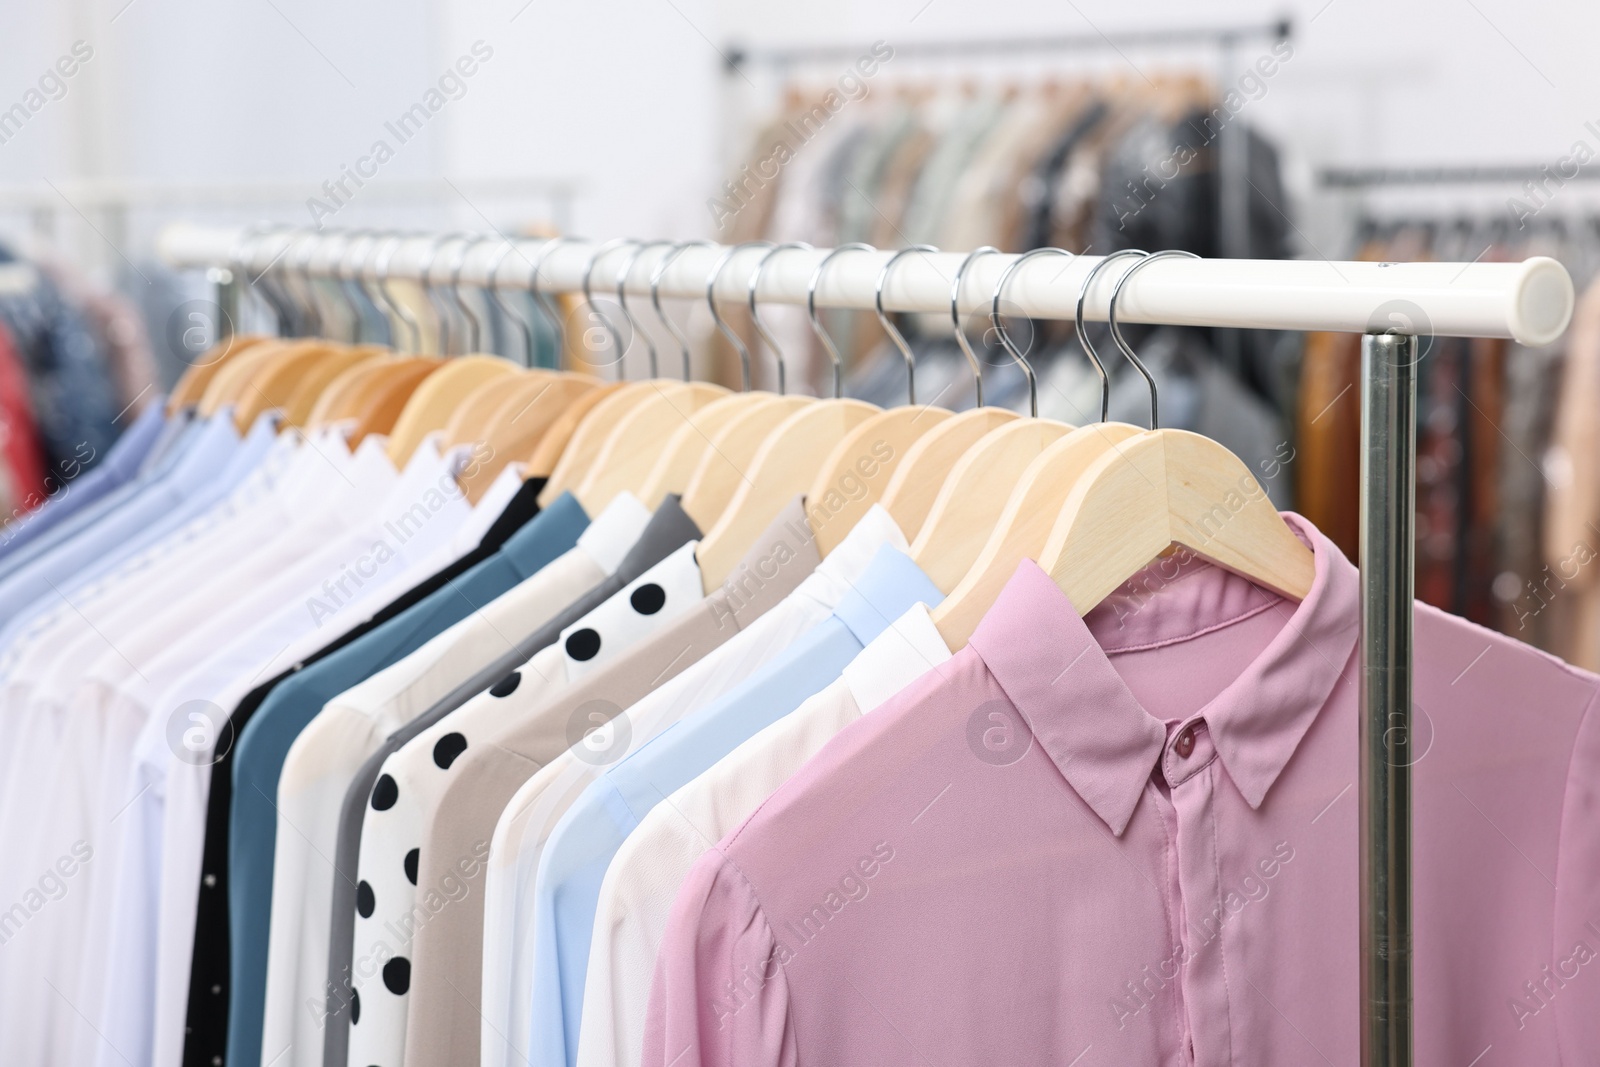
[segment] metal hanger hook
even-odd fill
[[[465,263],[471,250],[484,243],[487,238],[477,235],[467,235],[463,240],[458,250],[450,271],[449,287],[452,297],[468,326],[468,338],[467,353],[475,353],[480,350],[481,340],[481,323],[478,317],[463,299],[460,292],[460,277]]]
[[[733,345],[741,360],[742,391],[749,392],[751,388],[751,354],[741,338],[725,323],[716,307],[715,288],[723,268],[739,251],[749,248],[772,248],[774,243],[766,241],[751,241],[727,247],[711,267],[706,283],[705,298],[715,326]]]
[[[761,276],[770,260],[778,254],[786,250],[800,250],[813,251],[812,246],[804,242],[785,242],[769,248],[757,262],[747,283],[747,304],[753,327],[775,356],[778,373],[778,395],[786,395],[786,359],[776,339],[761,322],[757,309],[757,292]]]
[[[395,232],[390,235],[388,244],[382,246],[373,269],[378,291],[389,308],[411,333],[411,351],[420,353],[422,331],[420,322],[412,311],[394,297],[388,286],[389,276],[389,265],[395,252],[406,242],[407,236],[403,233]]]
[[[542,291],[539,276],[545,261],[561,244],[585,240],[581,238],[567,236],[556,236],[547,239],[541,244],[533,259],[529,285],[529,291],[535,303],[555,333],[557,348],[557,366],[563,365],[566,351],[566,333],[563,315]]]
[[[980,408],[984,406],[983,380],[981,362],[974,352],[965,334],[959,310],[959,298],[966,271],[975,260],[987,254],[999,254],[997,247],[985,245],[975,249],[967,255],[957,269],[951,288],[950,310],[953,329],[957,341],[974,374],[975,384],[976,406]]]
[[[603,327],[611,339],[616,357],[617,380],[624,380],[624,360],[625,350],[620,333],[611,319],[594,303],[592,293],[592,275],[598,261],[611,250],[625,245],[641,243],[635,239],[625,238],[614,238],[599,245],[591,255],[583,273],[582,291],[590,313],[599,318]],[[590,348],[586,340],[584,344],[585,351]]]
[[[310,271],[311,257],[324,240],[319,234],[309,233],[295,238],[295,243],[309,242],[304,253],[293,258],[288,265],[291,272],[297,274],[303,284],[303,296],[296,300],[304,314],[307,336],[320,336],[322,332],[322,316],[317,306],[314,285]]]
[[[1100,420],[1103,424],[1109,420],[1110,385],[1108,372],[1088,336],[1085,321],[1085,308],[1088,293],[1096,277],[1110,264],[1118,259],[1126,257],[1146,257],[1149,253],[1136,249],[1125,249],[1108,254],[1089,270],[1080,286],[1075,309],[1074,325],[1077,338],[1096,371],[1101,383],[1101,407]]]
[[[1006,351],[1023,371],[1028,385],[1030,412],[1031,417],[1038,417],[1037,377],[1031,363],[1011,339],[1001,319],[1001,304],[1005,287],[1015,272],[1027,261],[1040,255],[1059,255],[1074,259],[1074,253],[1057,247],[1043,247],[1024,253],[1008,264],[998,280],[991,298],[990,315],[991,324]]]
[[[658,355],[656,345],[648,332],[642,329],[627,303],[626,283],[636,261],[645,250],[653,247],[670,246],[673,242],[665,240],[655,240],[635,244],[618,270],[615,287],[615,296],[634,335],[643,339],[646,347],[650,379],[659,378]]]
[[[876,252],[875,246],[862,242],[853,242],[835,247],[823,256],[814,269],[808,281],[807,292],[807,312],[812,329],[828,353],[832,363],[834,382],[834,398],[843,397],[842,384],[843,371],[841,357],[835,345],[819,322],[816,306],[816,291],[828,263],[839,254],[851,251]]]
[[[915,253],[937,253],[939,249],[929,245],[913,245],[893,253],[880,270],[874,285],[874,307],[880,325],[900,352],[906,364],[908,387],[908,404],[916,405],[915,380],[915,355],[901,333],[893,324],[885,312],[883,304],[883,290],[894,264],[904,256]]]
[[[504,239],[501,250],[488,268],[486,294],[501,310],[504,315],[516,326],[523,337],[526,367],[533,368],[536,362],[536,346],[531,322],[513,309],[505,300],[498,288],[498,273],[503,263],[516,248],[514,240]]]
[[[256,284],[266,273],[265,268],[254,278],[250,277],[252,262],[259,245],[273,232],[281,232],[286,228],[265,224],[255,224],[241,234],[232,252],[230,266],[235,274],[252,292],[256,292]],[[287,336],[291,327],[291,317],[289,311],[269,284],[264,284],[257,295],[268,306],[277,322],[277,328],[280,336]]]
[[[330,272],[336,283],[336,287],[351,313],[351,344],[362,344],[364,319],[360,305],[351,290],[352,279],[349,273],[350,259],[361,241],[372,241],[374,231],[362,228],[343,232],[344,243],[330,267]]]
[[[691,379],[691,353],[687,337],[664,312],[660,303],[660,284],[668,268],[683,252],[692,247],[716,247],[713,241],[701,239],[677,243],[658,263],[652,270],[650,278],[650,296],[653,309],[664,326],[677,342],[682,356],[683,380],[688,383]]]
[[[445,243],[462,238],[460,233],[451,233],[432,237],[427,248],[425,261],[421,264],[420,275],[423,293],[436,314],[439,349],[439,355],[449,356],[450,323],[451,316],[446,305],[441,304],[437,298],[432,276],[432,272],[440,249]]]
[[[1166,258],[1184,258],[1199,259],[1197,254],[1180,250],[1165,250],[1149,254],[1131,266],[1119,279],[1111,297],[1108,309],[1108,322],[1113,339],[1124,355],[1147,381],[1151,395],[1151,430],[1158,429],[1158,389],[1154,377],[1123,336],[1116,315],[1118,302],[1129,279],[1141,269],[1158,260]]]

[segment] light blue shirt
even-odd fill
[[[39,507],[0,530],[0,560],[6,560],[23,547],[38,540],[66,520],[121,486],[134,480],[161,433],[166,422],[164,397],[157,397],[123,433],[99,461],[72,480],[56,486],[47,485],[47,498]],[[59,483],[64,472],[52,470],[47,474],[47,482]]]
[[[535,945],[530,1062],[535,1067],[570,1067],[575,1063],[592,930],[605,871],[626,838],[655,805],[704,772],[751,736],[789,713],[836,679],[864,647],[917,602],[936,607],[943,595],[907,555],[891,546],[884,546],[828,619],[823,620],[748,680],[708,706],[671,725],[591,784],[557,824],[542,854],[535,881]]]
[[[175,434],[184,439],[198,432],[198,427],[189,417],[185,416],[165,422],[158,438],[130,478],[89,504],[81,507],[74,513],[59,521],[49,533],[19,547],[0,558],[0,580],[8,577],[26,563],[54,549],[67,540],[90,528],[130,500],[171,466],[174,449],[170,443],[165,446],[165,455],[157,455],[162,446],[161,440]]]
[[[212,508],[265,457],[274,437],[272,426],[260,420],[242,442],[229,417],[220,416],[201,424],[177,460],[161,475],[140,488],[112,512],[0,580],[0,619],[6,626],[0,633],[0,647],[14,637],[22,623],[58,594],[66,594],[105,573]]]

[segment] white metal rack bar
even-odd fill
[[[1130,322],[1363,333],[1361,512],[1360,930],[1362,1063],[1368,1067],[1408,1067],[1412,1062],[1412,990],[1410,726],[1412,710],[1416,365],[1421,335],[1504,337],[1532,345],[1548,344],[1564,332],[1575,303],[1571,278],[1555,260],[1539,258],[1516,263],[1393,263],[1168,259],[1152,263],[1129,282],[1117,310]],[[308,242],[336,235],[297,231],[253,235],[250,230],[173,226],[163,233],[160,250],[175,268],[231,267],[251,281],[290,258],[312,275],[329,275],[336,265],[348,271],[351,240]],[[631,248],[623,244],[598,257],[596,244],[578,241],[560,244],[540,263],[537,242],[528,242],[521,256],[507,253],[501,238],[471,249],[460,265],[463,283],[484,286],[489,263],[504,261],[495,281],[500,288],[528,288],[535,262],[543,291],[578,291],[589,266],[598,291],[613,291]],[[1018,268],[1002,304],[1008,312],[1053,320],[1072,317],[1081,281],[1099,258],[1038,257]],[[904,256],[883,289],[885,307],[898,311],[946,311],[961,254]],[[871,308],[877,275],[890,253],[862,252],[838,257],[817,288],[819,306]],[[808,279],[825,251],[796,250],[775,258],[761,278],[761,300],[804,305]],[[660,288],[663,296],[703,300],[708,272],[724,248],[687,248],[666,271]],[[962,307],[984,308],[1012,256],[992,255],[975,260],[963,281]],[[389,276],[421,280],[439,241],[430,236],[410,241],[389,258]],[[760,248],[735,253],[718,278],[717,298],[742,302]],[[638,256],[624,281],[627,292],[646,297],[653,268],[672,248],[663,245]],[[1119,272],[1108,269],[1087,294],[1086,315],[1102,321]]]
[[[1541,257],[1514,263],[1379,263],[1365,262],[1165,259],[1143,268],[1124,291],[1117,312],[1125,321],[1195,326],[1368,333],[1394,330],[1418,335],[1508,337],[1530,345],[1548,344],[1564,331],[1574,302],[1572,281],[1558,261]],[[305,267],[314,275],[327,275],[337,258],[350,275],[362,268],[370,280],[372,258],[335,231],[281,230],[253,236],[249,228],[176,225],[163,230],[157,250],[174,268],[237,265],[249,279],[307,256],[307,241],[321,237]],[[1047,319],[1071,319],[1082,280],[1100,257],[1037,257],[1019,268],[1007,286],[1002,307],[1009,313]],[[883,290],[886,310],[948,313],[951,283],[964,256],[960,252],[905,256],[896,265]],[[842,254],[830,264],[815,294],[820,307],[871,310],[876,278],[891,252]],[[498,260],[497,283],[501,289],[528,288],[542,241],[517,241],[521,254],[504,255],[503,240],[491,239],[468,250],[459,275],[463,285],[481,288]],[[760,277],[761,303],[805,304],[809,277],[827,249],[785,251],[771,260]],[[664,298],[703,300],[707,275],[726,248],[710,245],[684,249],[660,280]],[[539,285],[544,292],[578,292],[598,245],[574,239],[558,246],[540,262]],[[984,309],[1013,255],[988,255],[973,262],[963,278],[962,310]],[[412,237],[389,255],[388,277],[418,281],[439,247],[437,235]],[[718,276],[717,297],[731,304],[744,302],[748,278],[765,250],[753,246],[735,253]],[[651,273],[672,246],[659,244],[634,258],[625,287],[630,295],[648,298]],[[593,291],[610,293],[632,249],[621,243],[594,261]],[[1087,295],[1086,318],[1104,322],[1119,270],[1102,271]],[[436,263],[432,280],[442,282],[445,273]]]

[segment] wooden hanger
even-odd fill
[[[934,500],[911,545],[911,556],[939,589],[949,594],[972,568],[997,527],[997,520],[1028,468],[1048,447],[1069,433],[1073,428],[1053,420],[1017,417],[989,432],[956,460],[939,486]]]
[[[1023,559],[1039,559],[1063,504],[1084,472],[1121,442],[1143,433],[1138,428],[1117,423],[1100,423],[1072,431],[1045,449],[1027,468],[1010,495],[987,541],[968,571],[932,615],[937,628],[953,650],[964,646]]]
[[[942,421],[912,443],[885,485],[881,501],[909,541],[915,541],[943,487],[951,478],[955,464],[990,431],[1019,417],[1011,411],[984,406],[982,363],[969,344],[961,320],[959,305],[962,285],[971,264],[982,256],[999,253],[993,246],[983,246],[969,253],[958,267],[951,285],[950,318],[954,335],[973,372],[977,407]]]
[[[1301,601],[1309,593],[1316,573],[1313,554],[1284,521],[1249,468],[1239,458],[1212,439],[1182,430],[1158,430],[1133,438],[1086,469],[1054,523],[1039,562],[1083,615],[1173,545],[1181,546],[1276,593]]]
[[[982,439],[948,477],[922,530],[912,547],[912,557],[948,595],[939,613],[941,631],[964,641],[1023,558],[1037,558],[1054,520],[1080,473],[1106,449],[1141,430],[1104,421],[1109,403],[1109,378],[1084,326],[1085,298],[1096,276],[1116,259],[1145,254],[1134,249],[1104,257],[1081,281],[1075,318],[1078,339],[1101,380],[1101,423],[1077,430],[1037,416],[1037,380],[1030,363],[1010,338],[1000,314],[1004,285],[1027,260],[1043,255],[1070,255],[1063,250],[1043,247],[1018,257],[1002,272],[989,302],[990,322],[1004,350],[1023,371],[1028,382],[1031,417],[1000,426]]]
[[[783,508],[812,484],[823,457],[853,428],[881,409],[858,400],[837,398],[804,405],[775,428],[756,453],[746,479],[740,483],[725,511],[701,542],[697,554],[707,592],[714,589],[730,575],[745,553]]]
[[[1107,312],[1111,335],[1123,354],[1146,379],[1151,391],[1151,430],[1087,468],[1058,515],[1039,562],[1063,590],[1080,614],[1085,614],[1155,558],[1177,544],[1280,595],[1302,601],[1316,578],[1314,554],[1281,517],[1256,477],[1237,456],[1212,439],[1183,430],[1158,430],[1157,387],[1153,377],[1122,335],[1116,317],[1117,302],[1131,277],[1154,260],[1173,257],[1199,258],[1187,252],[1167,251],[1146,256],[1119,278]]]
[[[880,501],[909,540],[915,541],[922,530],[945,484],[955,476],[957,465],[986,434],[1020,419],[1017,413],[1001,408],[981,407],[953,415],[933,427],[912,443],[888,480]]]
[[[879,499],[898,465],[923,434],[953,417],[950,411],[932,406],[909,406],[877,411],[846,432],[826,458],[805,492],[819,554],[826,556],[843,540],[856,523]]]
[[[650,381],[618,382],[617,387],[603,395],[588,394],[587,410],[572,413],[551,426],[526,468],[527,477],[547,477],[538,501],[546,508],[565,492],[575,492],[588,475],[615,428],[634,409],[656,395]],[[582,297],[609,337],[620,373],[625,345],[614,323],[593,302],[591,285],[594,268],[605,253],[623,244],[640,244],[628,239],[614,239],[596,247],[590,256],[582,278]],[[539,272],[546,256],[566,238],[553,238],[542,246],[533,270],[531,290],[538,305],[546,307],[539,286]],[[571,308],[558,317],[552,309],[545,309],[555,321],[564,353],[570,344],[561,322],[570,317]]]
[[[617,410],[626,411],[643,396],[633,391],[640,383],[609,382],[598,385],[571,402],[540,437],[524,464],[525,478],[543,477],[550,480],[568,452],[588,451],[588,460],[574,460],[574,476],[583,469],[603,442],[603,426],[597,425],[587,433],[583,432],[584,424],[608,399],[626,393]]]
[[[795,412],[817,401],[810,397],[790,395],[759,394],[754,401],[746,404],[732,420],[714,435],[695,469],[684,482],[681,505],[702,530],[710,529],[725,512],[753,464],[755,456],[774,429]]]
[[[691,478],[714,446],[716,436],[743,413],[751,410],[749,394],[732,394],[715,399],[689,414],[682,425],[670,435],[639,489],[639,498],[649,508],[655,509],[669,493],[683,493]]]
[[[729,396],[726,388],[711,383],[689,382],[649,381],[654,395],[648,395],[621,418],[607,436],[586,475],[574,492],[590,515],[598,515],[618,493],[642,488],[664,442],[683,425],[690,414],[715,400]]]
[[[330,384],[308,421],[308,425],[317,426],[339,421],[354,421],[354,428],[348,440],[353,449],[369,434],[388,435],[411,396],[424,380],[443,365],[442,358],[429,356],[410,356],[357,366]]]
[[[464,355],[448,359],[443,366],[426,377],[410,396],[389,434],[387,454],[397,469],[403,469],[417,447],[428,434],[444,429],[465,399],[482,383],[516,374],[518,367],[502,357],[483,355]]]
[[[653,510],[668,493],[684,493],[707,458],[716,449],[716,440],[730,425],[757,411],[767,412],[769,428],[782,418],[772,416],[781,408],[787,413],[788,407],[774,403],[780,399],[776,394],[748,391],[721,397],[698,409],[670,436],[639,490],[639,498]],[[686,335],[661,308],[659,287],[666,270],[687,248],[712,245],[711,241],[695,240],[678,243],[653,269],[650,280],[651,305],[660,321],[679,344],[684,381],[692,380],[692,359]],[[706,294],[707,307],[717,328],[727,336],[745,358],[744,366],[748,368],[748,351],[737,334],[727,327],[716,306],[715,286],[722,267],[735,251],[731,248],[718,260],[709,273]],[[779,246],[766,254],[750,278],[751,299],[764,262],[784,246]],[[757,329],[766,334],[752,309]],[[748,388],[748,369],[744,378]]]
[[[548,481],[539,498],[541,506],[548,507],[563,493],[573,489],[587,474],[615,425],[630,411],[654,393],[651,382],[618,382],[600,396],[591,391],[571,411],[551,427],[534,451],[526,470],[528,477],[544,476]]]
[[[531,396],[523,391],[527,386],[508,392],[502,406],[490,414],[487,433],[480,446],[484,457],[460,481],[469,500],[475,502],[507,465],[529,458],[567,415],[576,410],[588,411],[583,405],[591,395],[597,400],[615,387],[583,375],[562,374],[545,382]]]
[[[353,367],[388,359],[388,349],[384,346],[368,344],[341,346],[305,366],[283,405],[285,427],[304,427],[322,392],[347,371]]]
[[[910,347],[884,311],[883,290],[894,264],[905,255],[938,252],[930,245],[914,245],[893,253],[880,269],[875,283],[874,306],[881,327],[901,354],[907,369],[909,405],[879,412],[849,431],[824,461],[806,494],[819,553],[825,556],[842,541],[859,519],[880,499],[894,471],[917,440],[953,415],[947,409],[915,405],[915,358]]]
[[[1113,423],[1074,431],[1042,455],[1009,503],[995,538],[1013,537],[1015,544],[987,546],[975,569],[934,614],[934,621],[951,647],[964,645],[1026,551],[1041,522],[1050,521],[1044,544],[1035,558],[1061,587],[1080,614],[1084,614],[1175,543],[1281,594],[1303,600],[1315,577],[1314,557],[1273,507],[1264,490],[1243,462],[1216,442],[1186,431],[1159,430],[1130,434],[1108,445],[1103,435],[1122,433]],[[1189,253],[1166,252],[1145,256],[1118,279],[1108,315],[1113,340],[1151,387],[1152,425],[1158,425],[1156,382],[1117,328],[1116,305],[1123,288],[1136,271],[1153,260]],[[1063,505],[1053,509],[1019,499],[1044,480],[1069,487]]]
[[[313,340],[298,345],[290,346],[276,358],[266,361],[257,372],[250,376],[235,406],[235,425],[242,433],[249,429],[259,415],[271,410],[286,410],[308,373],[320,364],[347,351],[349,347],[341,343]]]
[[[317,343],[301,339],[270,340],[254,345],[226,363],[213,375],[197,405],[197,410],[202,417],[210,418],[226,407],[236,406],[248,392],[251,379],[258,373],[270,366],[275,359],[292,355],[303,346]]]
[[[689,430],[680,440],[678,448],[670,452],[676,461],[674,468],[686,480],[708,441],[704,433],[695,433],[691,413],[718,403],[725,415],[711,416],[719,424],[736,411],[761,402],[761,396],[749,392],[749,354],[735,333],[728,329],[717,310],[714,290],[723,268],[738,251],[758,241],[729,247],[710,269],[706,284],[706,303],[715,323],[735,344],[745,359],[745,393],[731,395],[722,386],[688,381],[690,358],[686,339],[660,309],[659,284],[666,267],[690,245],[704,242],[677,244],[650,274],[651,302],[663,324],[679,342],[685,373],[683,383],[662,383],[660,399],[647,399],[617,424],[576,493],[590,514],[597,514],[620,490],[641,494],[651,487],[650,477],[680,431]],[[634,333],[645,340],[652,374],[657,373],[657,351],[649,336],[641,330],[627,303],[626,283],[635,260],[650,243],[636,245],[618,269],[615,296]],[[750,275],[747,292],[754,317],[755,289],[765,263],[784,249],[806,247],[798,244],[771,246]],[[755,316],[755,327],[773,344]]]
[[[274,339],[264,335],[234,335],[217,342],[187,367],[173,387],[168,397],[167,408],[169,414],[174,414],[186,407],[196,407],[213,378],[225,364],[253,346]]]
[[[520,368],[510,376],[490,378],[471,391],[452,414],[443,431],[446,447],[480,442],[486,439],[491,429],[491,420],[497,410],[506,406],[508,400],[519,399],[525,404],[532,400],[542,388],[557,378],[559,373],[548,370]]]
[[[851,430],[880,410],[864,402],[842,398],[843,365],[839,352],[818,319],[815,293],[829,263],[838,255],[853,251],[875,252],[871,246],[858,242],[832,248],[815,266],[807,285],[807,311],[810,325],[830,357],[834,372],[835,398],[810,403],[793,412],[763,440],[725,508],[709,528],[696,553],[708,591],[726,579],[751,544],[797,494],[804,494],[815,480],[822,465]],[[758,274],[751,280],[749,294],[753,322],[761,329],[759,315],[754,314]],[[784,378],[783,351],[763,329],[779,361],[780,383]]]

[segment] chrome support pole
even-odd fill
[[[1364,1067],[1410,1067],[1412,1060],[1411,762],[1416,424],[1418,338],[1401,334],[1374,334],[1364,337],[1363,356],[1360,539],[1361,604],[1360,775],[1360,872],[1361,1062]]]
[[[214,331],[214,341],[221,341],[238,332],[241,307],[240,294],[241,288],[233,270],[226,267],[215,267],[207,270],[207,279],[214,287],[214,296],[217,309],[217,320]]]

